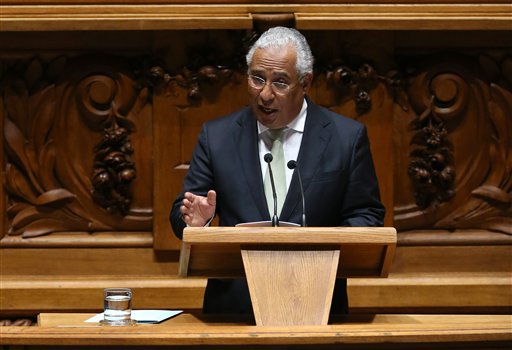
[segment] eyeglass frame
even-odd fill
[[[248,82],[249,86],[259,91],[262,91],[265,87],[265,86],[269,85],[273,93],[280,95],[285,95],[290,92],[289,91],[300,83],[302,79],[299,79],[299,81],[295,83],[290,84],[282,82],[276,81],[268,81],[265,79],[259,76],[252,74],[248,74]],[[285,90],[281,91],[274,89],[276,88],[275,84],[285,85]],[[263,84],[260,88],[252,84],[254,81],[258,81]]]

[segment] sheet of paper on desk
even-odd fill
[[[139,323],[159,323],[182,313],[182,310],[132,310],[131,318]],[[85,322],[101,322],[104,318],[104,314],[100,313],[84,321]]]

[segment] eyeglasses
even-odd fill
[[[251,87],[257,90],[262,90],[268,83],[275,94],[284,95],[288,93],[296,84],[289,84],[284,82],[276,81],[267,82],[266,80],[258,76],[253,75],[249,74],[248,77],[248,82]]]

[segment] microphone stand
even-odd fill
[[[274,214],[272,218],[272,227],[278,227],[279,225],[279,219],[277,213],[277,195],[276,191],[275,186],[272,169],[270,164],[273,159],[273,156],[269,153],[267,153],[264,157],[265,162],[267,162],[269,171],[269,176],[270,178],[273,197],[274,205]]]
[[[293,160],[290,160],[287,164],[288,169],[293,169],[297,172],[300,189],[302,200],[302,210],[303,208],[302,215],[302,227],[306,227],[307,226],[306,221],[306,213],[305,198],[304,194],[303,185],[300,172],[298,166],[297,162]]]

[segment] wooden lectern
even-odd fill
[[[396,245],[396,230],[392,228],[344,227],[205,227],[197,228],[187,227],[184,232],[180,258],[179,275],[184,276],[199,276],[213,278],[247,278],[256,324],[268,326],[289,325],[327,325],[336,277],[387,277]]]

